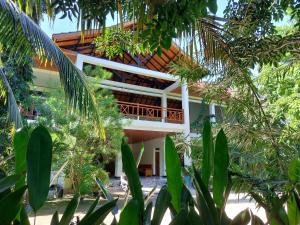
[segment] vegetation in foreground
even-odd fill
[[[172,218],[171,224],[204,224],[208,225],[247,224],[251,221],[252,224],[265,224],[247,208],[231,220],[226,215],[225,210],[227,199],[233,185],[239,180],[247,181],[247,177],[234,172],[230,166],[229,151],[227,139],[223,130],[219,131],[215,139],[212,134],[210,122],[207,121],[204,126],[203,135],[203,159],[200,171],[193,165],[189,173],[192,178],[194,187],[196,191],[195,199],[183,182],[181,163],[174,144],[171,138],[167,136],[165,141],[167,185],[162,187],[157,197],[155,205],[143,194],[135,161],[130,146],[123,141],[121,147],[124,170],[127,177],[132,198],[126,204],[121,211],[119,222],[114,217],[113,224],[131,225],[146,224],[160,224],[167,209],[171,210]],[[15,134],[14,144],[15,158],[15,174],[8,176],[2,175],[0,182],[0,224],[6,225],[13,224],[29,224],[24,202],[25,198],[24,192],[28,192],[28,202],[35,214],[46,201],[49,189],[53,142],[48,131],[44,126],[38,126],[30,132],[24,128]],[[248,194],[256,200],[258,205],[266,210],[268,224],[275,225],[276,224],[297,225],[300,220],[299,214],[300,210],[299,182],[300,160],[295,160],[289,165],[288,180],[277,182],[276,186],[281,186],[281,191],[274,189],[263,190],[265,181],[252,182],[253,188]],[[116,204],[119,199],[113,199],[99,180],[100,186],[107,201],[98,208],[99,196],[93,203],[78,224],[102,224],[107,215],[111,212],[116,215],[117,211]],[[58,212],[54,212],[51,224],[69,224],[73,217],[81,197],[76,194],[66,208],[62,218],[58,218]],[[150,215],[154,207],[153,217]],[[208,189],[212,188],[212,194]]]

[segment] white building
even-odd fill
[[[92,32],[88,34],[82,40],[80,32],[72,32],[53,35],[53,39],[56,43],[75,64],[81,71],[85,65],[97,65],[113,73],[111,80],[99,81],[99,87],[110,89],[115,96],[119,106],[120,111],[124,116],[124,132],[127,137],[136,158],[143,143],[145,150],[140,165],[140,171],[148,175],[165,176],[164,143],[164,139],[167,134],[182,133],[188,142],[191,137],[198,136],[191,131],[191,124],[196,121],[200,114],[211,115],[215,115],[219,110],[214,104],[206,105],[202,103],[201,97],[194,89],[190,87],[183,81],[181,82],[177,76],[169,73],[169,67],[182,53],[174,43],[168,51],[164,49],[161,55],[154,53],[150,55],[141,55],[134,57],[129,54],[109,60],[98,54],[93,44],[93,40],[100,33],[96,32]],[[57,71],[49,65],[45,67],[37,64],[34,70],[35,75],[34,86],[35,90],[42,90],[56,88],[59,83],[59,76]],[[114,173],[117,178],[122,174],[122,165],[120,154],[115,161],[115,169]],[[189,165],[190,159],[187,153],[184,157],[184,164]]]

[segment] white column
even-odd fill
[[[210,104],[209,107],[209,111],[210,121],[213,123],[217,122],[216,121],[216,115],[215,104]]]
[[[75,66],[80,70],[83,71],[83,61],[84,63],[83,59],[80,54],[78,54],[75,62]]]
[[[160,176],[166,176],[165,161],[165,138],[166,137],[162,138],[162,145],[160,149]]]
[[[166,108],[167,110],[167,96],[164,92],[161,99],[162,115],[162,122],[166,122],[167,113]]]
[[[184,131],[184,135],[185,139],[188,144],[190,143],[190,125],[189,106],[189,99],[188,86],[186,82],[184,81],[183,81],[181,89],[182,93],[182,107],[184,111],[184,127],[185,127]],[[185,151],[184,158],[184,162],[185,166],[190,166],[192,162],[191,163],[190,153],[190,149],[188,149],[186,153]]]
[[[115,177],[121,177],[123,168],[122,163],[122,157],[121,152],[119,152],[116,157],[115,162]]]

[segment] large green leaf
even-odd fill
[[[96,210],[92,213],[83,218],[78,224],[79,225],[98,225],[102,224],[107,215],[108,215],[115,206],[118,199],[116,199],[112,201],[109,201]]]
[[[167,184],[168,190],[171,195],[172,199],[171,201],[176,211],[179,212],[181,207],[181,194],[183,187],[183,182],[181,174],[181,165],[179,156],[175,148],[175,146],[172,140],[169,136],[166,136],[165,143],[165,160],[166,164]]]
[[[292,193],[289,197],[287,203],[287,211],[289,223],[289,225],[296,225],[300,224],[300,213],[295,197],[294,193]]]
[[[204,225],[204,222],[200,216],[195,210],[195,208],[191,208],[188,213],[188,221],[190,225]]]
[[[218,207],[222,209],[224,202],[224,196],[228,181],[228,173],[229,161],[228,146],[226,137],[224,131],[221,129],[218,134],[216,140],[214,158],[214,166],[213,187],[213,194],[214,200]]]
[[[131,150],[128,144],[127,144],[123,142],[121,147],[123,168],[128,180],[129,187],[133,198],[137,200],[138,202],[138,207],[140,211],[140,214],[144,209],[144,201],[143,197],[142,188],[139,178],[139,176],[134,158]]]
[[[182,209],[173,219],[170,224],[171,225],[190,225],[189,221],[188,220],[188,213],[186,209]]]
[[[249,209],[246,209],[244,210],[237,215],[232,221],[230,224],[231,225],[247,225],[250,221],[250,216]]]
[[[75,194],[72,199],[67,206],[59,223],[59,225],[69,225],[74,216],[75,213],[78,206],[79,202],[80,199],[78,194]]]
[[[18,174],[25,174],[26,172],[26,159],[27,147],[29,139],[29,132],[27,128],[25,127],[21,128],[23,129],[17,131],[14,136],[13,140],[13,144],[15,157],[15,173]],[[25,176],[17,183],[16,188],[18,188],[25,185]]]
[[[195,184],[197,197],[199,208],[199,212],[204,222],[205,220],[205,224],[218,224],[218,214],[212,197],[210,193],[202,180],[198,171],[193,167],[194,176],[194,180]]]
[[[208,0],[207,3],[207,5],[211,13],[216,14],[217,12],[218,7],[217,4],[217,0]]]
[[[159,225],[161,222],[168,207],[171,201],[171,196],[169,192],[168,191],[166,186],[163,186],[158,194],[156,201],[155,206],[153,217],[151,225]]]
[[[213,140],[211,128],[211,124],[209,120],[205,120],[204,126],[203,129],[203,135],[202,139],[203,141],[203,158],[201,171],[202,173],[202,179],[207,188],[208,187],[209,181],[211,175],[213,170],[214,156]]]
[[[288,175],[290,180],[294,182],[299,182],[300,180],[300,161],[299,159],[295,159],[291,161],[288,168]]]
[[[86,214],[86,216],[91,214],[95,209],[98,204],[100,199],[100,194],[93,202],[92,204],[89,208]]]
[[[23,179],[23,176],[17,175],[11,175],[13,176],[8,176],[1,179],[0,180],[0,193],[7,190],[8,189],[14,185],[21,179]]]
[[[146,207],[144,214],[143,221],[143,225],[151,225],[151,218],[153,206],[153,202],[150,202]]]
[[[143,143],[139,153],[136,163],[137,168],[138,167],[142,158],[144,151],[144,146]]]
[[[19,189],[13,192],[12,192],[0,200],[0,224],[3,225],[10,225],[11,223],[16,217],[21,209],[23,196],[26,189],[26,187],[23,187]]]
[[[130,200],[121,213],[119,223],[118,225],[140,225],[139,208],[139,202],[135,199],[131,199],[133,200]]]
[[[52,149],[52,140],[50,135],[46,128],[42,126],[39,126],[32,131],[28,144],[27,157],[27,171],[28,175],[27,178],[29,197],[29,202],[31,206],[35,212],[43,205],[47,197],[49,191],[50,177],[51,171]]]
[[[50,225],[59,225],[59,216],[57,211],[56,210],[52,217]]]

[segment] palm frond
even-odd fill
[[[20,113],[14,94],[6,77],[5,72],[3,68],[0,68],[0,80],[6,92],[6,97],[8,109],[8,115],[9,121],[14,122],[17,129],[21,127],[22,127],[22,121]]]
[[[79,111],[82,116],[93,118],[97,127],[101,127],[99,114],[96,105],[96,101],[91,87],[88,83],[83,73],[73,65],[69,58],[64,55],[64,54],[40,28],[37,24],[17,7],[12,1],[0,0],[0,42],[5,43],[9,48],[11,53],[17,52],[20,57],[18,61],[22,61],[22,56],[29,54],[32,52],[38,55],[39,58],[46,63],[54,63],[58,69],[62,85],[66,96],[66,100],[73,110]],[[101,133],[104,138],[104,130],[101,128]]]

